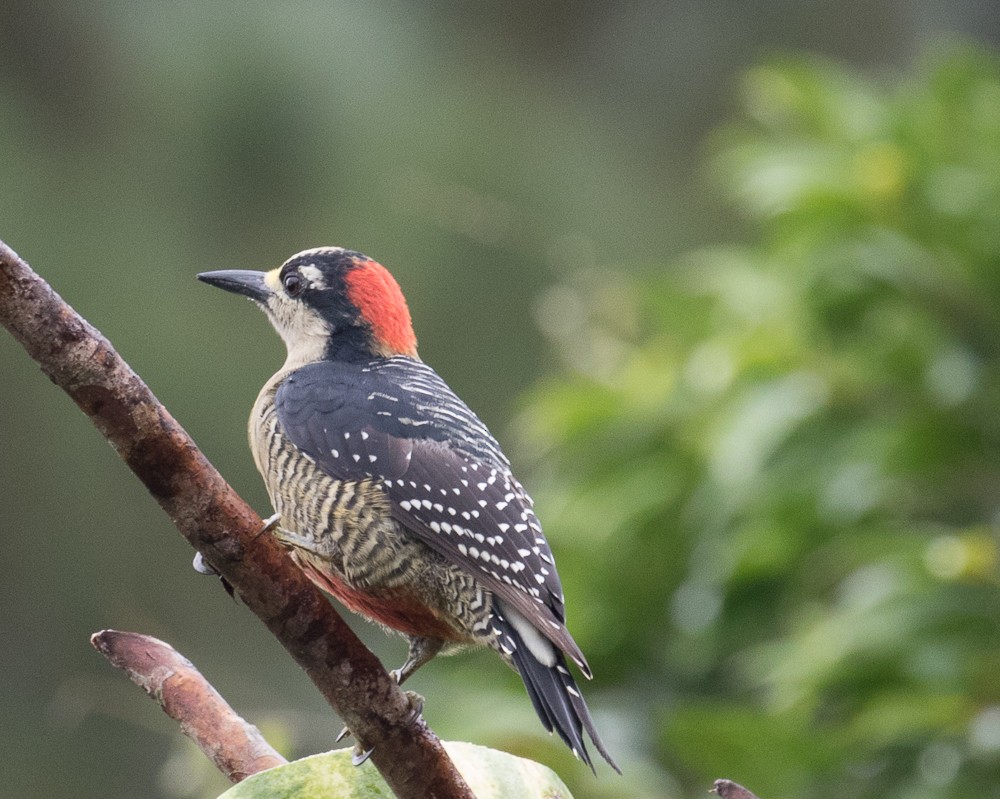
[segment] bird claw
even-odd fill
[[[206,561],[199,551],[194,557],[192,565],[195,571],[202,575],[213,576],[218,576],[226,592],[230,597],[235,598],[234,588],[224,576],[209,563]]]
[[[411,709],[411,712],[405,723],[406,727],[414,723],[421,717],[425,699],[419,694],[412,691],[404,691]],[[366,762],[374,751],[374,747],[364,750],[359,742],[353,749],[351,760],[353,766],[357,767]],[[338,743],[353,733],[345,725],[335,739],[335,743]]]
[[[197,552],[194,557],[192,565],[195,571],[204,575],[220,575],[219,571],[215,569],[212,565],[205,560],[201,552]],[[258,536],[272,531],[277,526],[280,520],[280,514],[276,513],[264,520],[263,526]]]
[[[198,551],[194,557],[192,565],[195,571],[204,575],[218,575],[219,573],[213,566],[206,561],[201,553]]]
[[[280,521],[280,513],[275,513],[263,521],[264,523],[261,534],[267,533],[276,528]]]
[[[364,764],[370,757],[374,750],[374,746],[367,750],[363,750],[360,744],[359,744],[354,747],[351,758],[351,762],[353,766],[358,767]]]
[[[411,713],[406,722],[407,727],[419,719],[422,713],[425,700],[420,694],[412,691],[404,691],[411,709]]]

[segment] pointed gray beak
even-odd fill
[[[272,292],[264,282],[265,273],[251,270],[221,270],[201,273],[197,275],[198,279],[204,282],[227,291],[245,296],[259,303],[266,303]]]

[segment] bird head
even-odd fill
[[[206,283],[249,298],[263,309],[286,345],[290,367],[325,359],[350,359],[404,355],[417,358],[416,341],[407,304],[396,281],[384,267],[360,253],[335,247],[324,247],[303,251],[293,256],[281,266],[268,272],[225,270],[201,273],[197,277]]]

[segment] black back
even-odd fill
[[[511,473],[509,462],[484,424],[429,366],[414,358],[398,357],[357,361],[319,361],[296,370],[280,385],[275,398],[279,423],[291,442],[311,456],[325,473],[340,481],[376,477],[389,498],[393,516],[419,539],[473,575],[499,597],[518,609],[540,632],[573,659],[589,678],[590,671],[582,654],[564,626],[564,598],[552,556],[532,507],[531,499]]]

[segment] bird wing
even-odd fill
[[[357,363],[322,361],[295,370],[279,387],[275,399],[279,423],[288,439],[315,460],[320,469],[337,480],[376,479],[387,495],[394,518],[426,544],[474,576],[500,598],[521,612],[542,634],[574,660],[588,678],[591,672],[583,655],[565,627],[564,597],[552,555],[534,511],[532,500],[512,474],[509,463],[487,428],[431,368],[413,358],[397,357]]]

